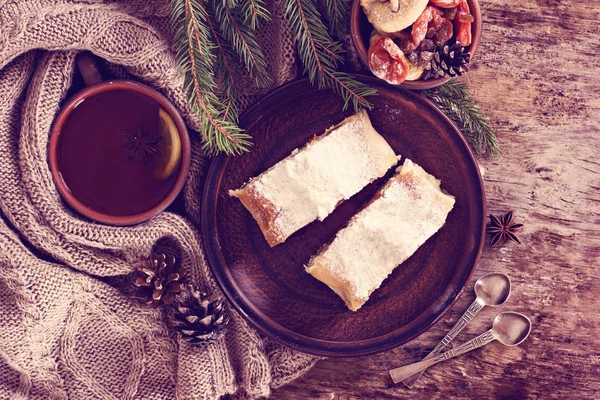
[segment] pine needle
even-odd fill
[[[344,109],[346,109],[351,101],[356,112],[361,108],[371,109],[372,105],[364,98],[377,92],[362,83],[355,80],[348,74],[336,71],[342,63],[344,58],[340,55],[342,47],[340,43],[332,40],[313,0],[284,0],[285,16],[296,38],[296,44],[300,58],[304,66],[304,72],[308,74],[311,84],[316,85],[320,88],[328,87],[340,94],[344,100]]]
[[[258,87],[263,88],[268,87],[271,83],[271,79],[268,73],[268,68],[264,59],[262,51],[259,45],[256,41],[254,31],[244,24],[242,17],[238,11],[222,4],[218,4],[214,6],[215,12],[215,18],[219,22],[221,30],[224,36],[233,46],[233,48],[245,66],[250,75],[255,81]],[[221,0],[212,0],[219,3]]]
[[[222,6],[226,6],[232,8],[236,8],[238,5],[238,0],[221,0],[220,3]]]
[[[222,102],[215,93],[214,68],[217,58],[214,51],[216,47],[212,40],[209,16],[204,6],[203,0],[173,0],[171,4],[172,24],[175,33],[174,48],[180,63],[180,68],[184,76],[184,87],[187,94],[190,109],[201,118],[203,141],[203,146],[208,153],[214,154],[221,151],[227,154],[238,154],[247,150],[250,144],[248,135],[241,130],[234,121],[238,116],[224,114],[228,104]]]
[[[232,156],[249,150],[250,138],[238,125],[239,116],[236,102],[241,92],[242,73],[244,68],[259,87],[270,87],[271,81],[262,51],[255,37],[255,30],[271,18],[263,0],[171,0],[172,25],[174,33],[174,49],[179,61],[190,110],[200,118],[202,126],[203,149],[210,154],[224,153]],[[327,0],[327,26],[322,20],[314,0],[284,0],[286,18],[296,37],[298,52],[312,84],[322,88],[331,88],[344,99],[344,110],[352,104],[355,110],[372,107],[365,97],[374,95],[375,91],[339,69],[343,62],[341,43],[332,39],[332,35],[342,37],[347,28],[347,7],[344,0]]]
[[[494,131],[491,125],[479,107],[474,100],[470,98],[469,90],[467,86],[452,80],[451,81],[439,87],[422,92],[422,94],[431,100],[451,119],[457,124],[465,137],[477,154],[484,154],[488,156],[499,154],[499,144]]]
[[[353,108],[356,112],[362,108],[372,109],[372,105],[364,98],[368,96],[375,95],[376,91],[368,86],[357,81],[349,74],[342,72],[325,70],[324,72],[323,83],[319,83],[319,87],[331,87],[339,95],[343,98],[344,102],[343,110],[347,109],[350,102],[352,102]]]
[[[255,32],[261,25],[264,22],[270,21],[271,17],[270,13],[267,9],[263,0],[243,0],[243,4],[241,6],[240,12],[243,17],[243,23]]]
[[[326,0],[326,17],[328,21],[329,25],[329,32],[336,38],[341,40],[347,33],[347,12],[348,2],[345,0]]]
[[[240,87],[239,83],[242,79],[241,67],[237,61],[237,56],[233,51],[231,43],[224,37],[222,33],[209,17],[208,22],[211,35],[215,44],[216,60],[215,68],[219,75],[218,86],[226,103],[229,104],[231,99],[237,99],[240,92]],[[211,16],[215,14],[214,6],[220,6],[213,3],[215,2],[207,2],[207,10]],[[226,107],[226,110],[229,111],[230,107]]]

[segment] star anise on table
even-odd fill
[[[523,224],[513,224],[513,212],[510,211],[506,214],[498,218],[493,215],[489,215],[490,220],[490,224],[487,225],[487,232],[492,234],[492,238],[489,245],[493,246],[502,241],[504,245],[509,239],[520,244],[521,243],[515,233],[519,229],[523,227]]]
[[[121,147],[129,151],[129,160],[136,159],[140,159],[146,164],[152,155],[159,156],[158,145],[162,137],[152,137],[143,127],[141,123],[137,126],[135,134],[128,130],[122,130],[123,134],[125,135],[126,141]]]

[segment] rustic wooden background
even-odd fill
[[[502,147],[502,155],[490,159],[480,158],[490,212],[501,214],[513,208],[517,222],[526,224],[520,236],[523,244],[510,243],[501,248],[484,247],[482,258],[466,293],[443,319],[426,334],[400,348],[368,357],[322,360],[302,378],[273,392],[272,399],[456,399],[600,399],[600,67],[600,2],[596,0],[542,0],[522,2],[495,0],[481,0],[483,19],[483,38],[471,70],[465,79],[494,125]],[[418,360],[436,345],[474,299],[471,286],[478,277],[494,270],[511,276],[513,287],[511,299],[499,309],[486,308],[461,334],[457,342],[469,339],[489,328],[498,311],[513,310],[529,315],[533,323],[532,335],[522,346],[510,348],[494,343],[469,354],[436,366],[426,373],[412,390],[393,384],[387,373],[388,369]]]

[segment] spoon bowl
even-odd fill
[[[504,345],[509,346],[517,346],[527,339],[531,331],[532,325],[530,319],[521,314],[513,312],[505,312],[496,316],[493,322],[492,331],[494,338]]]
[[[474,285],[474,290],[477,297],[485,306],[497,306],[502,304],[510,297],[511,285],[510,279],[506,274],[500,273],[490,273],[479,278]]]

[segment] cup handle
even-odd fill
[[[93,54],[89,52],[85,51],[78,54],[76,60],[77,67],[84,81],[86,86],[91,86],[102,82],[102,77],[99,71],[98,66]]]

